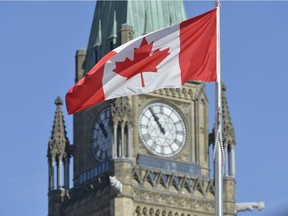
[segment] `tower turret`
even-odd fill
[[[222,85],[222,139],[225,152],[225,156],[224,175],[225,176],[235,177],[235,143],[236,145],[235,138],[235,132],[234,127],[232,123],[229,109],[228,102],[226,95],[226,86],[223,82]],[[215,143],[215,136],[214,129],[213,127],[212,133],[209,134],[209,143],[214,145]]]
[[[222,83],[222,112],[223,132],[222,130],[223,143],[225,151],[226,160],[225,167],[225,176],[228,176],[235,177],[235,133],[234,128],[232,123],[226,95],[225,96],[226,91],[226,87],[224,83]]]
[[[224,148],[225,154],[224,170],[223,189],[223,204],[225,216],[234,216],[236,211],[236,204],[235,206],[236,198],[236,194],[235,187],[236,189],[235,170],[235,131],[232,123],[229,109],[228,102],[226,95],[226,85],[222,82],[222,140]],[[214,127],[213,130],[209,135],[209,143],[215,145],[215,138]]]
[[[49,205],[49,215],[61,215],[61,203],[63,200],[69,189],[69,164],[70,160],[69,145],[69,141],[66,134],[65,124],[63,114],[61,107],[64,104],[59,96],[55,101],[56,109],[51,135],[48,144],[48,149],[47,153],[48,161],[49,179],[48,181],[49,187],[48,186]]]

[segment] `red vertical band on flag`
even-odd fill
[[[196,17],[180,23],[180,50],[179,59],[181,71],[182,84],[189,80],[197,80],[201,81],[208,82],[216,81],[216,53],[217,49],[216,42],[216,8],[210,11]]]
[[[66,106],[68,114],[72,114],[95,104],[101,102],[105,100],[102,82],[104,71],[105,63],[110,60],[113,56],[118,53],[111,51],[100,60],[75,86],[70,89],[66,95]]]

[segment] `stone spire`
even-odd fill
[[[95,43],[93,47],[94,55],[94,64],[96,64],[99,60],[99,50],[102,43],[102,33],[101,20],[99,20],[99,25],[97,37]]]
[[[93,48],[97,48],[100,47],[100,46],[102,42],[102,33],[101,20],[99,20],[99,25],[97,37],[94,45]]]
[[[226,95],[226,87],[224,83],[222,83],[222,136],[225,153],[225,164],[224,175],[227,176],[235,177],[236,173],[235,149],[235,133],[234,128],[232,123]]]
[[[228,102],[226,95],[226,86],[222,81],[222,135],[223,143],[227,143],[235,145],[235,133],[234,128],[232,123],[229,109]],[[215,142],[214,127],[212,131],[209,135],[209,144],[214,144]]]
[[[64,189],[69,189],[69,164],[70,160],[69,145],[69,141],[66,134],[65,124],[63,114],[61,107],[64,104],[59,96],[55,101],[56,109],[51,135],[48,144],[48,150],[47,154],[49,166],[49,191]],[[55,188],[55,176],[57,180],[57,184]],[[64,170],[64,175],[62,174]]]
[[[225,166],[224,175],[227,176],[235,177],[236,168],[235,161],[235,143],[236,145],[235,138],[235,131],[232,123],[229,109],[228,102],[226,95],[226,87],[224,83],[222,81],[222,139],[225,152]],[[212,131],[209,135],[209,144],[215,144],[215,134],[214,127]]]
[[[231,119],[228,103],[226,95],[226,86],[223,82],[222,85],[222,129],[223,143],[227,143],[230,145],[235,145],[235,133],[233,125]]]
[[[113,49],[116,44],[117,38],[117,25],[116,14],[116,10],[114,10],[113,17],[113,21],[112,30],[110,35],[108,39],[109,39],[111,44],[112,44],[111,50]]]
[[[58,156],[65,157],[67,154],[67,150],[69,145],[69,141],[67,137],[67,136],[63,114],[61,107],[63,104],[62,99],[58,96],[56,100],[55,99],[56,110],[54,118],[54,120],[51,135],[49,142],[48,151],[48,157],[54,157]]]

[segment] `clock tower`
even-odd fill
[[[169,88],[156,90],[152,93],[118,98],[106,101],[74,114],[73,119],[73,144],[70,144],[66,135],[65,125],[61,109],[62,101],[58,97],[56,101],[57,109],[55,115],[53,130],[49,143],[48,151],[49,171],[49,216],[143,216],[206,216],[215,214],[215,197],[214,178],[211,172],[213,165],[210,161],[212,153],[208,143],[213,144],[208,133],[208,103],[204,83],[191,81],[186,83],[184,87],[180,89]],[[139,1],[127,0],[125,1],[97,1],[92,27],[87,49],[76,51],[76,82],[82,78],[100,58],[112,49],[138,36],[181,21],[186,18],[183,1]],[[235,215],[235,156],[234,152],[235,138],[225,95],[223,93],[224,119],[224,140],[227,160],[225,165],[224,190],[224,215],[229,216]],[[69,186],[69,159],[73,157],[73,187]],[[57,180],[57,186],[53,182]]]

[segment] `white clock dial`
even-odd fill
[[[112,155],[112,148],[111,150],[112,144],[112,137],[113,133],[111,123],[112,119],[111,118],[111,112],[110,107],[107,107],[102,110],[97,116],[92,127],[91,138],[92,151],[94,156],[96,160],[101,161],[103,161],[107,159],[110,159]]]
[[[171,106],[167,104],[158,102],[159,103],[152,103],[145,107],[140,115],[139,122],[139,132],[141,140],[149,151],[159,156],[168,157],[174,156],[179,153],[184,146],[186,141],[186,128],[183,120],[179,113]]]

